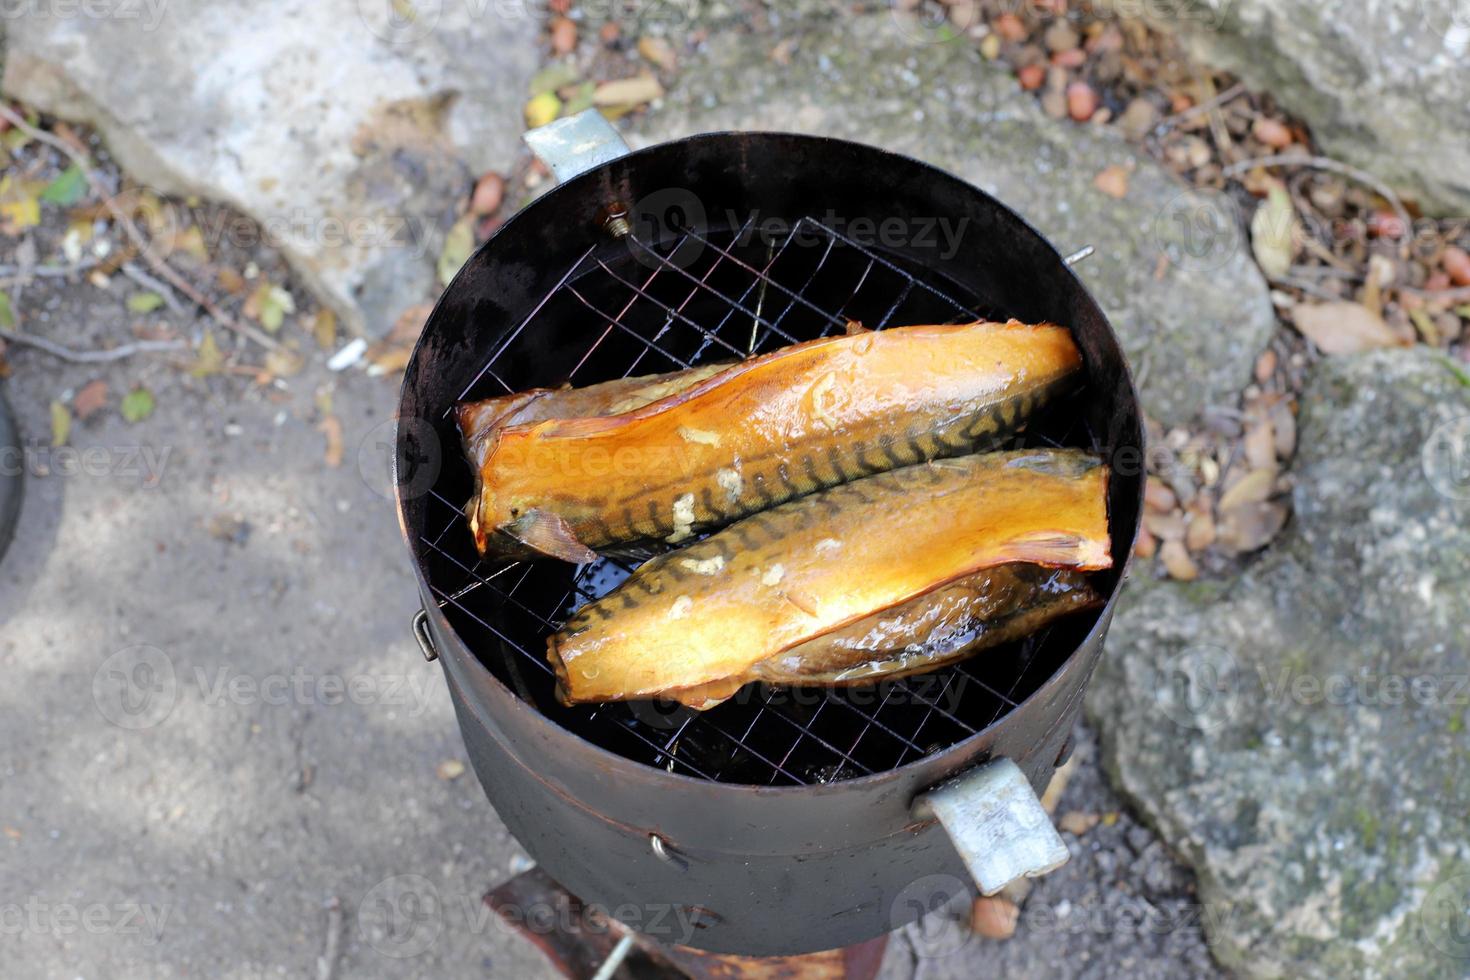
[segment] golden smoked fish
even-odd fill
[[[756,514],[685,548],[650,559],[617,589],[578,610],[559,632],[548,638],[548,657],[557,675],[559,695],[569,703],[665,697],[703,708],[720,701],[765,669],[816,684],[835,667],[829,644],[849,639],[846,628],[985,571],[1016,563],[1086,571],[1111,567],[1106,510],[1107,469],[1097,458],[1078,450],[1022,450],[931,461],[848,483]],[[781,661],[781,655],[825,637],[829,643],[804,649],[824,658],[809,669]]]
[[[993,447],[1022,427],[1039,407],[1080,382],[1081,356],[1070,334],[1064,327],[1006,322],[864,330],[794,345],[741,363],[555,392],[533,392],[459,406],[459,427],[476,476],[476,490],[465,510],[480,553],[547,555],[573,561],[590,561],[595,549],[649,539],[673,543],[795,497],[893,468]]]

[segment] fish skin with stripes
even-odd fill
[[[1032,449],[933,460],[846,483],[759,512],[690,545],[648,560],[615,590],[581,607],[546,644],[563,702],[582,703],[663,697],[700,709],[716,705],[750,681],[819,685],[867,682],[933,668],[1036,629],[1058,616],[1096,606],[1098,599],[1081,573],[1112,567],[1106,503],[1108,469],[1096,456],[1074,449]]]
[[[678,545],[696,535],[798,497],[896,468],[995,448],[1020,430],[1043,406],[1081,385],[1082,356],[1066,327],[1010,321],[868,329],[852,323],[847,334],[800,343],[740,362],[559,390],[541,389],[460,405],[456,417],[477,484],[465,511],[480,554],[510,557],[551,557],[587,563],[597,552],[641,541]]]

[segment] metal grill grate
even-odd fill
[[[575,570],[561,563],[488,561],[475,554],[462,509],[468,488],[468,465],[446,460],[446,473],[431,492],[427,535],[429,583],[453,627],[494,673],[545,714],[587,740],[636,760],[696,778],[771,785],[802,785],[879,773],[948,747],[993,723],[1053,672],[1086,628],[1064,623],[1009,647],[918,677],[847,689],[776,689],[747,685],[736,697],[704,713],[657,701],[568,708],[555,702],[544,642],[577,607],[612,590],[637,564],[606,557]],[[1002,316],[968,291],[809,217],[777,235],[760,234],[753,221],[721,233],[690,229],[657,246],[626,235],[627,252],[610,256],[606,245],[591,247],[499,344],[461,394],[460,401],[566,382],[580,384],[736,359],[844,329],[850,317],[874,328],[911,323],[958,322]],[[546,323],[579,322],[595,325],[586,349],[548,351],[537,335]],[[1077,444],[1077,412],[1052,411],[1062,424],[1027,434],[1033,443]]]

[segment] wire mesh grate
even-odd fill
[[[592,742],[641,762],[705,780],[800,786],[882,772],[947,747],[987,727],[1029,694],[1027,682],[1045,680],[1079,638],[1066,623],[978,658],[914,677],[847,689],[779,689],[750,684],[730,700],[704,713],[661,701],[566,707],[556,702],[544,642],[580,605],[612,590],[634,570],[635,562],[605,557],[587,566],[482,559],[475,553],[462,508],[469,486],[467,463],[446,459],[445,473],[430,492],[426,571],[432,590],[455,631],[497,676],[551,719]],[[623,249],[591,246],[507,335],[460,393],[460,401],[569,382],[579,385],[742,358],[845,329],[851,318],[877,330],[891,325],[997,319],[1004,315],[958,285],[897,255],[887,255],[811,218],[802,218],[779,236],[757,233],[752,222],[718,232],[688,229],[662,244],[625,236]],[[1078,414],[1057,410],[1061,426],[1029,433],[1031,441],[1075,445]],[[572,324],[591,341],[582,345],[547,345],[548,324]]]

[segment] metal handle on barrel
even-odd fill
[[[937,819],[969,870],[981,894],[994,895],[1019,878],[1040,876],[1059,867],[1069,859],[1069,852],[1023,772],[1012,760],[1003,758],[983,764],[915,798],[911,811],[916,819]]]
[[[563,183],[597,166],[626,155],[630,149],[617,129],[596,109],[589,109],[528,131],[523,138],[534,155],[551,170],[558,183]]]

